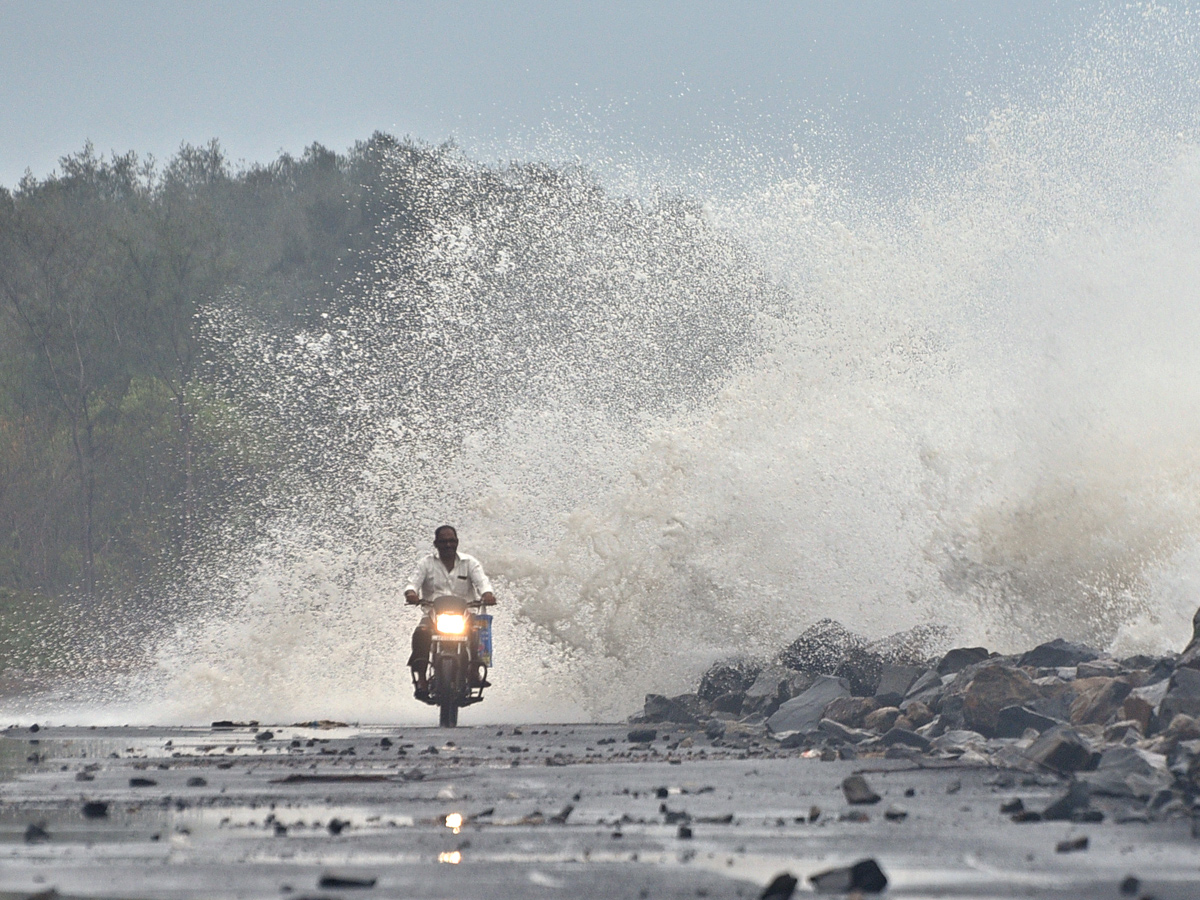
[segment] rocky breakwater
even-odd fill
[[[1016,821],[1151,821],[1175,817],[1200,817],[1200,611],[1196,612],[1193,637],[1182,653],[1115,659],[1084,645],[1056,639],[1019,654],[1001,655],[980,647],[945,648],[945,631],[929,625],[871,642],[831,620],[819,621],[769,659],[729,659],[710,666],[694,692],[677,696],[647,695],[643,712],[630,718],[642,736],[672,725],[704,730],[714,744],[746,749],[750,754],[791,753],[827,759],[905,758],[920,766],[981,766],[1005,770],[1005,785],[1063,785],[1063,795],[1043,809],[1027,809],[1019,797],[1010,798],[1001,809]]]

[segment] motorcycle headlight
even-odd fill
[[[446,634],[463,634],[466,628],[466,616],[458,614],[439,614],[436,618],[436,627],[439,632]]]

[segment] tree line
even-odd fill
[[[183,147],[162,167],[131,154],[102,157],[90,146],[61,160],[58,170],[41,179],[27,174],[13,190],[0,189],[0,590],[93,597],[132,589],[141,579],[186,569],[200,542],[237,531],[230,524],[250,516],[271,474],[271,434],[247,426],[244,403],[209,375],[213,362],[199,326],[202,307],[234,295],[244,311],[267,323],[303,316],[337,295],[339,278],[345,278],[385,211],[373,205],[386,160],[400,150],[422,156],[441,153],[378,134],[340,155],[314,143],[299,158],[284,154],[273,162],[234,169],[218,143]]]

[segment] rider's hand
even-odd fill
[[[486,606],[496,605],[497,601],[492,592],[487,592],[480,596],[481,602]]]
[[[418,595],[412,591],[405,592],[405,600],[408,605],[417,605],[420,603]]]

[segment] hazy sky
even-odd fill
[[[647,147],[658,153],[687,152],[734,130],[759,125],[782,136],[834,131],[869,145],[931,133],[961,103],[964,92],[1002,93],[1018,83],[1013,73],[1055,66],[1097,13],[1098,5],[1046,0],[769,2],[459,2],[71,2],[67,0],[0,0],[0,184],[13,186],[27,167],[40,177],[90,139],[100,152],[135,150],[164,159],[181,145],[218,138],[234,160],[267,161],[283,150],[296,153],[315,140],[339,151],[379,129],[436,143],[452,137],[476,157],[526,154],[555,134],[601,146]]]

